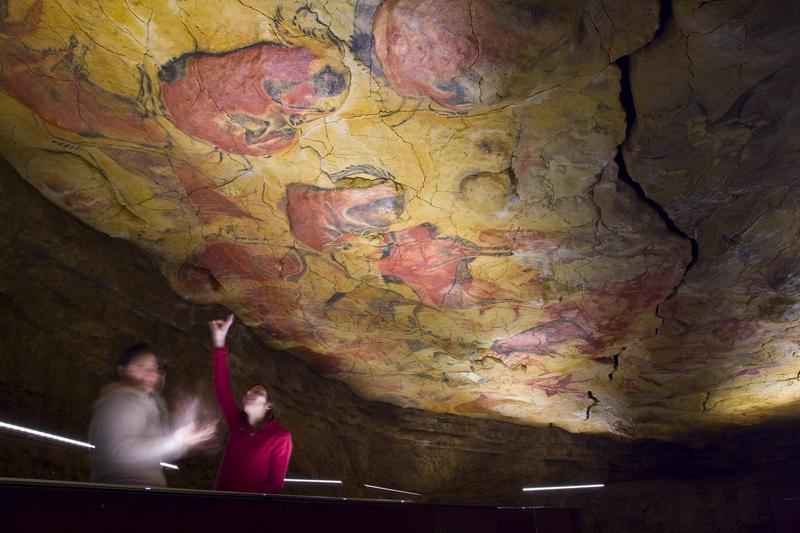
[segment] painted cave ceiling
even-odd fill
[[[132,241],[155,257],[175,291],[190,301],[225,305],[272,347],[286,350],[367,399],[427,410],[599,433],[669,436],[694,428],[751,423],[800,411],[800,258],[797,178],[800,52],[789,44],[800,26],[798,6],[783,2],[450,0],[255,1],[135,0],[0,2],[0,153],[42,194],[100,232]]]

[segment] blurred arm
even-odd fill
[[[118,398],[111,399],[95,412],[93,443],[102,454],[112,461],[132,464],[151,463],[174,459],[183,455],[186,449],[179,434],[180,430],[155,437],[146,436],[152,432],[152,428],[148,428],[149,418],[147,409],[134,395],[122,393]]]

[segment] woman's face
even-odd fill
[[[120,377],[130,382],[146,392],[152,392],[155,390],[162,378],[157,359],[155,355],[147,353],[138,356],[132,360],[125,366],[119,366],[118,370]]]
[[[243,399],[244,411],[252,418],[259,420],[272,408],[272,406],[268,399],[265,389],[262,387],[257,386],[250,389],[245,395]]]

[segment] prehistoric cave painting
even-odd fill
[[[643,45],[650,36],[641,24],[655,24],[658,3],[644,1],[615,6],[601,0],[589,0],[585,2],[542,2],[537,0],[489,1],[452,0],[358,0],[355,11],[355,31],[350,43],[356,55],[379,78],[383,78],[401,95],[411,97],[428,97],[449,111],[464,112],[482,106],[513,102],[546,91],[575,76],[597,72],[621,56]],[[612,15],[623,24],[605,23]],[[366,30],[371,19],[372,35]]]
[[[209,297],[213,297],[221,287],[219,283],[207,269],[202,268],[189,264],[184,264],[179,266],[175,272],[175,276],[179,292],[194,301],[202,302],[207,301]]]
[[[665,299],[682,277],[682,265],[675,263],[672,268],[661,268],[650,270],[625,281],[606,282],[597,287],[590,287],[585,290],[585,296],[577,300],[552,306],[548,311],[549,316],[572,320],[593,332],[599,341],[595,349],[588,351],[587,355],[595,356],[600,355],[603,349],[627,339],[653,334],[658,322],[655,315],[657,305]],[[651,316],[654,321],[641,320],[646,316]]]
[[[606,351],[622,342],[635,340],[639,336],[650,332],[642,331],[643,318],[649,315],[654,317],[657,304],[666,298],[681,276],[679,265],[672,269],[663,268],[646,272],[626,281],[605,283],[598,287],[587,288],[583,296],[573,301],[561,302],[550,306],[545,310],[551,320],[506,338],[495,341],[491,348],[507,366],[513,366],[521,362],[526,363],[533,357],[564,355],[576,355],[588,357],[603,356]]]
[[[0,33],[16,36],[28,33],[34,29],[41,19],[43,4],[42,0],[36,0],[27,11],[21,20],[14,22],[4,20],[8,17],[8,0],[2,0],[0,3]]]
[[[103,13],[99,2],[6,2],[0,1],[0,91],[8,124],[0,136],[0,152],[38,189],[95,229],[131,240],[156,256],[176,292],[193,302],[227,305],[271,347],[297,349],[314,368],[343,381],[365,397],[419,408],[538,424],[551,422],[571,431],[609,431],[603,416],[583,420],[589,387],[604,401],[609,416],[637,419],[639,406],[662,405],[684,420],[692,420],[706,390],[789,378],[796,345],[791,337],[800,299],[796,256],[781,222],[760,207],[746,221],[737,219],[739,204],[725,211],[726,238],[704,249],[706,260],[733,242],[735,255],[767,233],[785,239],[764,248],[769,264],[747,264],[739,277],[709,280],[699,261],[679,288],[688,257],[688,243],[667,230],[659,216],[619,181],[613,159],[625,137],[625,114],[618,101],[622,65],[613,61],[650,40],[658,23],[659,2],[557,2],[553,0],[359,0],[327,3],[277,0],[237,3],[219,15],[200,2],[166,2]],[[647,46],[634,57],[631,85],[659,97],[639,111],[659,113],[658,100],[686,83],[678,68],[675,83],[652,76],[663,62],[646,60],[660,48]],[[658,154],[644,137],[624,156],[637,181],[657,174],[663,156],[681,135],[668,135]],[[651,191],[673,219],[687,214],[673,183],[680,172]],[[700,181],[696,206],[729,199],[713,182]],[[761,203],[791,207],[794,192],[781,189]],[[778,180],[778,166],[753,174]],[[605,360],[621,352],[618,370]],[[670,131],[669,118],[649,121]],[[699,242],[720,232],[697,232]],[[676,59],[687,60],[680,40]]]
[[[383,337],[376,337],[368,339],[360,338],[354,341],[348,342],[337,348],[337,353],[357,360],[369,362],[369,361],[380,362],[386,360],[386,354],[392,353],[400,346],[404,353],[413,352],[414,342],[409,343],[402,339]]]
[[[488,281],[473,278],[468,266],[473,259],[480,256],[506,256],[512,253],[506,248],[482,248],[458,238],[450,237],[438,237],[436,227],[426,223],[402,230],[385,233],[383,237],[385,245],[382,259],[377,262],[386,283],[405,283],[413,289],[423,303],[436,306],[460,308],[514,300],[516,295]]]
[[[556,260],[566,263],[579,257],[576,253],[562,250],[562,243],[554,238],[556,234],[549,234],[537,230],[518,228],[514,229],[490,229],[481,231],[478,237],[480,242],[493,247],[507,247],[519,263],[528,267],[535,266],[542,270],[551,271],[552,263]],[[538,287],[539,270],[533,274],[530,281]]]
[[[564,375],[538,376],[525,381],[526,384],[545,392],[546,396],[550,397],[561,394],[570,394],[582,396],[586,393],[582,390],[577,390],[569,387],[572,385],[589,382],[591,379],[581,380],[575,380],[572,373]]]
[[[115,197],[114,191],[102,170],[90,161],[71,153],[66,152],[40,151],[31,157],[27,165],[28,174],[36,176],[39,181],[38,188],[49,199],[73,212],[79,213],[88,220],[96,223],[101,220],[110,218],[118,214],[124,208]],[[80,176],[83,180],[78,184],[74,176]]]
[[[221,217],[240,218],[249,218],[249,214],[241,205],[217,190],[212,184],[212,180],[205,176],[188,161],[173,155],[166,151],[149,151],[136,149],[109,147],[101,147],[100,150],[122,168],[134,175],[146,177],[157,189],[164,188],[181,201],[186,201],[195,212],[201,223],[208,223]]]
[[[228,152],[250,155],[269,155],[284,152],[294,144],[299,126],[305,122],[328,115],[340,107],[348,94],[350,79],[349,71],[340,61],[321,56],[304,47],[290,46],[267,42],[220,54],[196,52],[175,58],[163,66],[159,73],[164,104],[175,125],[192,135]]]
[[[174,193],[178,199],[185,196],[186,190],[181,182],[177,177],[174,170],[175,164],[171,161],[168,150],[146,150],[116,145],[98,147],[99,151],[111,159],[121,168],[131,174],[144,177],[150,181],[156,190],[165,189]]]
[[[375,14],[383,2],[383,0],[356,0],[354,8],[354,16],[353,21],[354,25],[353,34],[350,41],[350,47],[356,57],[371,70],[372,74],[384,78],[384,74],[374,53],[373,24]]]
[[[465,111],[480,105],[491,105],[510,98],[527,96],[531,91],[550,88],[566,77],[575,74],[594,58],[595,52],[591,39],[581,39],[578,31],[583,13],[571,6],[522,0],[510,2],[474,2],[470,0],[387,0],[375,10],[373,2],[359,2],[355,15],[363,19],[373,18],[372,41],[359,22],[352,43],[357,56],[375,66],[374,57],[381,67],[375,74],[383,75],[401,95],[415,97],[427,96],[445,108],[456,111]],[[552,62],[555,56],[561,58],[558,63]],[[603,52],[600,59],[609,60]]]
[[[265,253],[271,248],[279,249],[282,247],[266,247],[232,242],[225,240],[216,240],[208,243],[192,260],[193,264],[210,272],[219,283],[227,287],[242,284],[260,284],[278,281],[297,282],[306,271],[306,264],[301,254],[295,248],[283,248],[281,254],[273,254]]]
[[[312,306],[303,301],[302,296],[297,290],[281,287],[263,285],[243,291],[241,295],[242,309],[241,317],[247,320],[258,323],[260,328],[272,337],[284,340],[294,341],[303,339],[321,342],[325,340],[321,335],[316,327],[311,327],[311,323],[318,324]]]
[[[782,365],[779,363],[770,363],[772,364],[761,365],[743,369],[731,373],[727,375],[723,381],[729,381],[741,377],[748,376],[748,377],[761,375],[765,370],[773,368],[777,368]]]
[[[469,2],[461,1],[434,2],[414,1],[404,2],[386,1],[374,14],[374,52],[387,79],[398,92],[406,96],[428,96],[441,105],[454,110],[462,110],[481,104],[481,73],[473,67],[480,57],[480,47],[472,28]]]
[[[394,183],[385,182],[368,187],[356,187],[333,189],[328,189],[302,184],[292,184],[287,187],[287,211],[291,232],[296,240],[318,251],[323,251],[344,243],[352,235],[369,233],[385,229],[398,218],[404,207],[404,194]]]
[[[72,36],[69,46],[63,49],[48,49],[41,51],[30,49],[16,39],[6,39],[0,48],[0,84],[17,100],[39,115],[43,120],[64,130],[89,138],[104,138],[150,145],[166,146],[169,141],[166,133],[149,112],[136,100],[108,91],[88,78],[82,66],[85,48]]]
[[[454,410],[459,413],[488,414],[493,414],[503,416],[502,411],[503,407],[510,406],[515,406],[524,407],[529,405],[528,403],[518,400],[509,399],[508,397],[491,393],[480,393],[476,399],[456,405]]]
[[[404,332],[412,335],[419,331],[419,327],[413,315],[408,316],[404,321],[397,320],[396,311],[398,307],[412,307],[420,305],[418,301],[405,297],[398,293],[381,287],[374,287],[363,284],[346,293],[336,292],[325,302],[324,306],[326,317],[340,327],[360,331],[371,331],[383,328],[388,328],[396,332]]]
[[[742,343],[750,339],[763,329],[763,325],[761,321],[756,319],[734,319],[732,320],[719,321],[711,325],[711,331],[712,335],[719,340],[726,343]]]
[[[192,168],[185,166],[175,166],[175,173],[186,191],[186,196],[190,204],[195,210],[200,221],[207,222],[223,216],[240,218],[249,216],[247,212],[238,204],[223,194],[218,192],[203,179]]]
[[[587,351],[592,353],[601,347],[600,342],[596,339],[585,329],[572,321],[563,319],[558,319],[537,326],[501,340],[495,341],[492,346],[492,351],[500,356],[501,360],[508,366],[513,366],[520,361],[524,362],[527,358],[521,355],[553,356],[570,353],[575,351],[582,352]]]
[[[515,255],[538,254],[551,255],[558,250],[560,243],[544,232],[536,230],[517,228],[515,229],[489,229],[481,231],[479,235],[479,240],[487,245],[497,247],[508,247]]]

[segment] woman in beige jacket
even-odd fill
[[[146,344],[140,343],[131,347],[120,356],[117,367],[118,380],[105,386],[95,404],[89,431],[90,442],[95,446],[91,455],[91,480],[95,482],[162,487],[167,485],[160,463],[176,459],[185,454],[188,449],[212,438],[215,430],[215,424],[198,425],[194,422],[196,405],[183,414],[184,423],[175,429],[170,426],[165,402],[160,394],[164,381],[161,365],[154,349]]]

